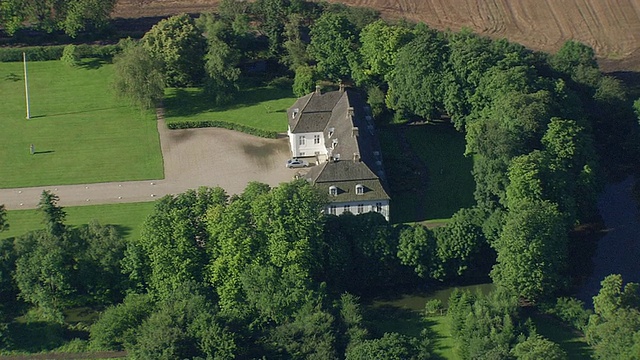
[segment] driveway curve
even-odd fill
[[[64,206],[152,201],[167,194],[175,194],[203,186],[220,186],[230,194],[241,193],[249,182],[258,181],[274,186],[289,181],[296,175],[296,171],[285,168],[286,160],[290,155],[287,138],[267,139],[229,130],[217,128],[208,128],[169,130],[160,111],[157,123],[163,157],[165,178],[155,180],[43,186],[23,188],[0,189],[0,204],[4,204],[8,210],[31,209],[36,207],[42,190],[50,190],[60,197],[59,205]]]

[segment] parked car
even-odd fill
[[[310,164],[306,161],[300,159],[295,158],[287,160],[286,167],[289,168],[293,168],[308,167],[309,165]]]

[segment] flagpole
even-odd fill
[[[26,109],[26,119],[30,119],[30,110],[29,99],[28,84],[27,65],[26,58],[26,54],[27,53],[23,52],[24,76],[25,84]]]

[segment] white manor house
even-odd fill
[[[292,107],[288,109],[288,131],[291,153],[294,158],[302,158],[315,164],[304,177],[328,194],[331,202],[324,211],[329,214],[339,215],[345,212],[356,214],[371,212],[379,212],[389,221],[389,196],[379,143],[376,136],[373,119],[369,108],[357,93],[341,85],[340,90],[323,93],[316,86],[316,91],[298,99]]]

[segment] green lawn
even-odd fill
[[[566,325],[549,316],[541,315],[536,313],[531,318],[539,334],[554,342],[558,343],[567,354],[569,360],[580,360],[591,359],[592,352],[584,337],[576,331],[570,328]]]
[[[464,135],[451,127],[444,125],[412,125],[405,128],[406,137],[410,150],[426,165],[426,186],[422,185],[421,176],[415,173],[417,167],[411,154],[405,154],[399,134],[401,130],[393,126],[380,129],[379,135],[391,187],[392,206],[394,222],[422,222],[426,220],[439,224],[444,223],[460,208],[473,206],[475,202],[473,196],[475,185],[472,174],[473,160],[464,156],[465,144]],[[423,193],[420,197],[417,189],[421,189]]]
[[[0,188],[5,188],[131,180],[156,179],[163,178],[162,158],[154,113],[142,112],[117,99],[109,88],[113,70],[112,65],[96,60],[85,60],[80,67],[70,68],[59,61],[29,62],[29,89],[32,119],[26,120],[24,84],[22,63],[0,63],[0,92],[2,100],[0,115]],[[36,153],[32,156],[29,150],[30,144],[34,144]]]
[[[287,121],[286,110],[293,105],[296,99],[291,90],[277,87],[267,86],[244,89],[239,92],[232,103],[228,105],[217,107],[208,95],[200,88],[174,89],[167,89],[164,102],[166,119],[168,123],[172,123],[188,121],[204,121],[215,120],[241,124],[258,129],[281,132],[287,132]]]
[[[428,169],[429,185],[426,192],[427,212],[427,219],[448,218],[461,208],[473,206],[475,202],[473,196],[475,184],[472,174],[473,160],[464,156],[465,146],[464,135],[451,127],[439,125],[424,125],[420,126],[411,126],[407,132],[407,136],[412,148],[424,162]]]
[[[67,214],[66,225],[75,226],[86,224],[92,220],[96,219],[102,224],[108,224],[115,225],[125,237],[126,240],[138,238],[144,221],[153,210],[154,202],[143,202],[139,203],[98,205],[69,207],[64,208]],[[29,231],[42,228],[42,217],[37,210],[14,210],[7,212],[7,220],[10,225],[9,231],[0,233],[0,239],[21,235]]]

